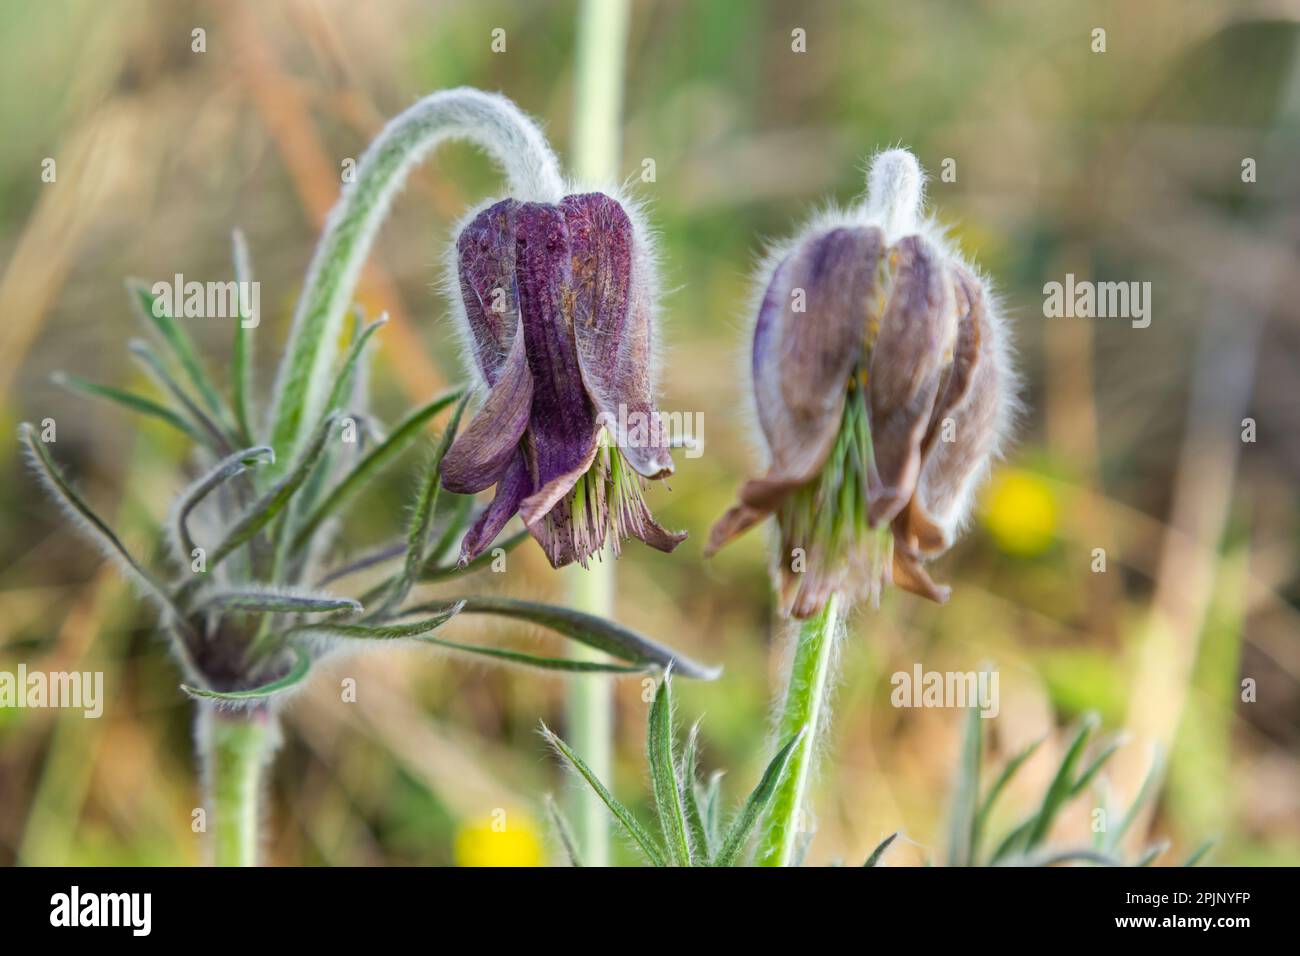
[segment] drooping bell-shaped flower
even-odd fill
[[[753,335],[752,376],[758,418],[770,457],[766,473],[743,484],[736,504],[712,529],[709,554],[770,514],[775,516],[780,540],[776,564],[784,612],[803,619],[820,611],[832,593],[876,600],[885,581],[942,603],[949,590],[932,582],[922,562],[949,549],[967,516],[974,489],[1008,429],[1016,397],[1007,336],[986,284],[950,247],[931,221],[921,219],[923,175],[911,152],[894,150],[877,155],[871,167],[865,203],[852,211],[825,214],[796,239],[773,252],[760,274],[764,291]]]
[[[456,268],[463,331],[474,363],[488,390],[480,411],[455,441],[442,464],[443,485],[452,492],[470,494],[496,484],[495,498],[465,535],[460,553],[464,564],[486,549],[511,517],[517,512],[556,568],[576,561],[584,565],[608,543],[618,553],[622,538],[635,537],[660,550],[671,551],[687,536],[667,531],[654,521],[643,498],[644,479],[661,479],[673,473],[668,437],[653,402],[651,369],[656,286],[645,231],[615,198],[595,192],[567,196],[555,203],[502,200],[470,216],[455,242]]]

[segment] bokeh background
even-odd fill
[[[990,661],[1001,671],[1001,715],[988,727],[996,760],[1045,733],[1049,738],[1010,790],[995,830],[1031,807],[1047,783],[1072,721],[1095,710],[1109,733],[1130,732],[1104,783],[1120,801],[1136,791],[1158,739],[1169,749],[1162,788],[1141,836],[1171,840],[1167,864],[1213,836],[1213,863],[1300,864],[1300,581],[1296,578],[1300,459],[1300,4],[1288,1],[809,3],[637,0],[629,33],[622,170],[649,205],[664,257],[663,408],[704,414],[705,452],[649,494],[664,523],[693,533],[673,557],[630,546],[618,566],[617,618],[727,670],[715,684],[678,683],[682,718],[704,715],[703,760],[738,801],[765,765],[768,699],[779,678],[783,629],[774,621],[761,533],[704,562],[700,544],[754,461],[740,370],[751,267],[765,240],[787,235],[815,204],[860,193],[864,159],[881,146],[908,144],[934,175],[952,157],[956,182],[932,181],[929,197],[968,253],[998,280],[1022,358],[1026,410],[1017,444],[984,493],[972,531],[934,570],[955,592],[943,609],[899,593],[854,616],[842,651],[835,727],[814,791],[819,824],[809,862],[860,861],[882,836],[901,828],[891,865],[941,859],[960,714],[891,707],[889,676],[900,669],[968,670]],[[544,122],[561,158],[569,151],[576,5],[568,2],[49,0],[0,4],[0,417],[58,421],[57,457],[139,553],[155,554],[167,500],[186,479],[185,445],[161,427],[67,395],[48,382],[53,370],[144,388],[123,346],[138,331],[122,287],[125,276],[229,278],[229,230],[245,229],[262,289],[259,382],[268,383],[321,221],[337,194],[342,160],[357,156],[385,119],[433,89],[464,84],[502,91]],[[562,728],[564,679],[487,669],[415,648],[336,664],[289,708],[265,826],[275,864],[542,863],[557,859],[541,798],[572,786],[535,732],[540,718]],[[201,862],[190,704],[131,590],[71,533],[9,450],[0,457],[0,669],[104,670],[109,694],[102,720],[51,710],[0,710],[0,863],[155,864]],[[379,239],[359,296],[369,312],[390,311],[374,381],[375,405],[388,418],[462,377],[437,274],[452,222],[500,183],[479,152],[453,145],[416,172]],[[1043,285],[1065,276],[1153,283],[1153,322],[1042,318]],[[366,494],[345,536],[358,549],[386,541],[401,527],[420,454],[413,453]],[[642,687],[630,680],[618,687],[615,792],[647,814]],[[476,588],[563,601],[568,581],[529,546]],[[450,636],[552,645],[551,639],[477,617]],[[224,374],[231,330],[220,322],[193,320],[212,367]],[[1091,792],[1058,822],[1056,843],[1087,843]],[[340,677],[358,677],[359,701],[339,702]],[[57,160],[57,182],[41,181],[44,158]],[[807,53],[791,51],[793,29],[806,30]],[[191,52],[194,28],[206,30],[206,53]],[[643,158],[655,160],[655,182],[640,182]],[[507,31],[504,54],[489,48],[496,27]],[[1106,29],[1106,52],[1091,51],[1096,27]],[[1106,572],[1092,572],[1095,548],[1106,549]]]

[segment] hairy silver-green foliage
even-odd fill
[[[652,800],[659,824],[657,835],[643,825],[631,810],[619,801],[572,748],[543,724],[540,731],[570,769],[577,773],[596,793],[648,865],[656,866],[692,866],[733,867],[746,865],[754,833],[788,770],[791,756],[806,727],[784,742],[768,765],[761,778],[728,827],[723,827],[718,807],[718,785],[721,775],[716,773],[704,787],[696,777],[699,723],[692,728],[685,746],[679,753],[674,724],[670,667],[659,684],[648,718],[647,761],[652,788]],[[583,865],[573,850],[568,824],[554,802],[548,800],[548,809],[556,822],[559,840],[573,866]]]

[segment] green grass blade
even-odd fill
[[[197,428],[170,408],[139,394],[107,385],[97,383],[62,372],[56,372],[51,377],[51,381],[58,386],[112,402],[137,413],[155,418],[186,435],[199,444],[205,444],[206,438]]]
[[[1083,719],[1044,797],[1039,811],[1027,835],[1025,849],[1030,850],[1036,847],[1046,838],[1057,813],[1070,796],[1074,788],[1074,769],[1081,757],[1091,734],[1100,723],[1095,715],[1090,714]]]
[[[422,431],[427,422],[462,396],[463,390],[458,389],[435,398],[413,412],[397,426],[385,440],[372,448],[326,496],[324,500],[299,524],[294,541],[294,550],[301,549],[325,520],[337,513],[385,467],[393,461]]]
[[[1018,771],[1043,742],[1047,738],[1043,737],[1032,742],[1023,748],[1008,761],[984,798],[977,815],[976,825],[972,836],[971,857],[973,862],[978,861],[978,854],[995,802]]]
[[[572,749],[568,744],[555,734],[543,723],[540,727],[546,740],[567,763],[585,780],[606,806],[612,815],[652,865],[660,867],[665,866],[665,858],[652,837],[629,810],[614,797],[589,767]]]
[[[656,693],[649,716],[647,754],[656,807],[663,835],[673,862],[676,866],[689,867],[694,863],[682,793],[683,786],[676,765],[671,696],[671,676],[666,673]]]
[[[301,684],[308,675],[311,667],[311,658],[302,648],[293,647],[295,659],[288,671],[282,676],[260,686],[245,690],[235,691],[219,691],[182,684],[181,689],[191,697],[224,701],[260,701],[276,696]]]
[[[786,772],[795,748],[808,730],[804,727],[782,745],[765,770],[759,782],[748,798],[738,817],[733,823],[717,855],[714,865],[720,867],[732,867],[740,865],[741,857],[757,824],[769,807]]]

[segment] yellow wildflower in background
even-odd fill
[[[1028,557],[1042,553],[1051,545],[1055,537],[1057,525],[1057,504],[1051,488],[1040,476],[1029,472],[1014,470],[1006,470],[997,475],[989,491],[983,517],[984,524],[1000,548],[1006,552],[1017,556]]]
[[[524,812],[497,810],[490,815],[464,823],[459,827],[454,838],[453,853],[455,865],[465,867],[534,867],[542,865],[544,853],[543,844],[534,822]]]

